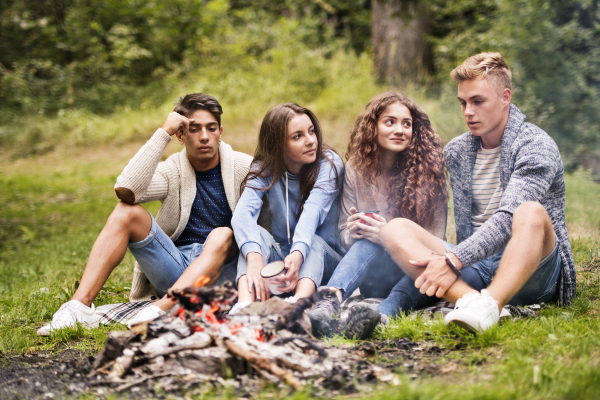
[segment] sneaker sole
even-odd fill
[[[458,326],[474,334],[480,333],[470,325],[465,322],[461,320],[451,320],[447,322],[449,323],[447,324],[453,324]]]
[[[364,340],[371,334],[379,323],[381,318],[378,311],[366,306],[356,306],[351,309],[342,329],[342,333],[346,338],[358,340]]]

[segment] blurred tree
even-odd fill
[[[375,67],[379,83],[386,83],[396,85],[409,82],[413,82],[428,75],[432,69],[431,46],[426,37],[430,34],[430,23],[428,10],[425,2],[421,0],[372,0],[372,40],[374,53]]]
[[[449,82],[448,72],[469,56],[482,51],[500,51],[513,71],[513,100],[528,117],[528,121],[538,124],[550,134],[560,146],[566,169],[572,169],[580,165],[594,169],[596,174],[600,176],[600,0],[429,0],[433,30],[430,38],[433,44],[435,63],[440,82]]]

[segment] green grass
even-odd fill
[[[36,337],[35,332],[76,289],[91,247],[116,202],[113,187],[116,176],[145,139],[161,124],[170,106],[166,104],[163,108],[131,111],[105,118],[70,114],[45,122],[50,133],[58,134],[62,118],[72,118],[62,138],[43,138],[55,147],[45,152],[27,152],[27,141],[10,150],[1,150],[0,173],[0,334],[0,353],[15,354],[38,351],[54,352],[64,348],[75,348],[95,352],[102,346],[108,331],[123,328],[117,325],[89,331],[79,327],[62,331],[47,338]],[[364,398],[399,399],[478,399],[493,398],[546,399],[595,398],[600,391],[600,319],[600,209],[597,205],[600,194],[600,186],[583,170],[567,176],[567,198],[566,215],[578,272],[577,298],[570,307],[546,306],[537,319],[506,322],[476,337],[455,327],[445,327],[440,321],[400,318],[376,335],[377,339],[408,338],[415,341],[432,340],[451,353],[438,361],[440,365],[458,363],[457,372],[432,376],[424,375],[416,379],[399,371],[401,384],[363,394]],[[357,58],[355,68],[345,69],[336,67],[344,58],[332,61],[330,80],[319,97],[310,104],[322,117],[327,140],[343,152],[354,117],[372,95],[383,89],[373,84],[361,69],[365,61]],[[260,95],[252,113],[250,99],[234,99],[228,91],[223,97],[230,108],[240,106],[238,114],[224,114],[225,139],[241,150],[252,152],[259,120],[270,104],[282,99]],[[417,89],[411,89],[411,93],[431,117],[436,128],[447,140],[461,131],[460,114],[448,95],[440,99],[430,99]],[[96,300],[96,305],[125,301],[128,295],[134,260],[129,253],[112,275]],[[296,400],[311,397],[311,393],[300,392],[290,396]],[[165,154],[171,154],[181,148],[171,144]],[[335,74],[342,74],[348,85],[334,79]],[[189,85],[189,89],[203,89],[201,83]],[[159,204],[146,205],[155,214]],[[244,88],[256,88],[250,79]],[[77,140],[77,132],[90,131]],[[225,86],[209,86],[218,92]],[[448,237],[453,236],[451,223]],[[34,119],[33,124],[44,123]]]

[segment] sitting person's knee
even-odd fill
[[[232,244],[234,239],[234,235],[232,229],[228,227],[217,227],[210,232],[207,242],[209,238],[211,242],[219,243],[221,245],[228,245]]]
[[[130,205],[119,201],[110,217],[110,221],[114,222],[129,226],[133,223],[135,223],[139,221],[143,218],[149,215],[146,209],[142,206],[138,204],[136,205]]]
[[[517,227],[521,228],[525,227],[536,230],[543,230],[547,221],[550,221],[549,216],[544,207],[539,202],[531,201],[522,204],[517,207],[513,215],[513,228]]]
[[[408,235],[411,235],[412,228],[414,227],[415,223],[405,218],[395,218],[388,222],[384,227],[381,232],[382,244],[386,247],[398,245],[402,243],[402,239]]]

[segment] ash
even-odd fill
[[[152,384],[165,391],[190,387],[208,382],[213,385],[232,386],[240,391],[257,392],[265,380],[295,390],[308,386],[331,390],[356,391],[356,386],[371,381],[390,379],[390,371],[366,361],[364,353],[335,347],[324,348],[312,335],[310,322],[304,311],[323,298],[334,294],[326,292],[318,292],[293,304],[274,297],[265,302],[254,303],[233,316],[226,315],[237,295],[231,284],[215,287],[190,287],[181,291],[171,291],[168,295],[177,300],[177,305],[168,313],[153,321],[136,325],[128,332],[111,332],[103,348],[95,359],[92,370],[87,377],[96,386],[108,386],[120,392],[139,386]]]

